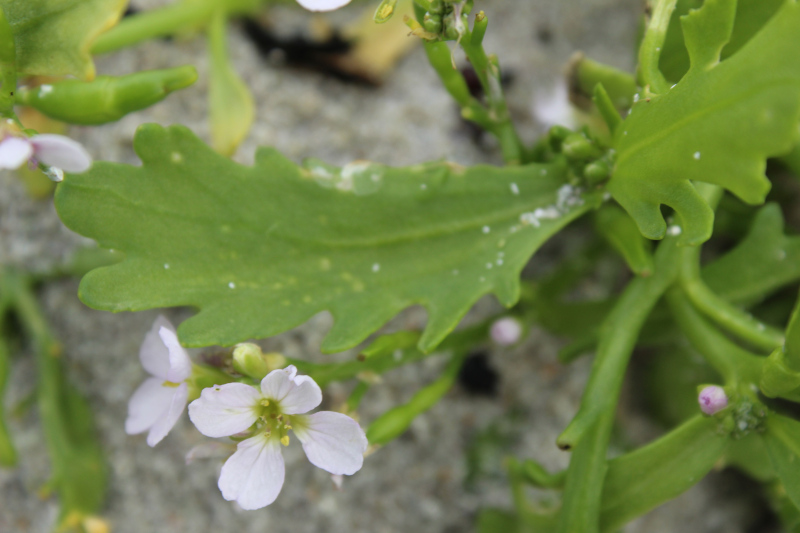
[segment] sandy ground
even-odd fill
[[[438,405],[415,421],[407,435],[368,458],[362,471],[345,481],[344,490],[335,491],[327,474],[309,465],[296,443],[286,451],[287,479],[277,503],[261,511],[243,512],[222,499],[215,485],[220,462],[210,461],[184,465],[184,453],[205,440],[185,418],[155,450],[148,447],[143,437],[128,437],[123,430],[128,398],[144,376],[137,358],[138,346],[158,312],[113,315],[88,309],[76,298],[77,281],[69,279],[46,284],[39,296],[55,331],[64,344],[70,376],[95,408],[99,432],[111,466],[111,485],[105,514],[116,532],[353,532],[388,533],[413,531],[451,533],[471,531],[475,514],[482,506],[510,506],[510,495],[499,471],[491,470],[473,488],[465,487],[465,453],[476,434],[512,410],[519,413],[508,443],[510,452],[539,460],[552,469],[565,467],[569,457],[555,448],[554,440],[575,412],[591,361],[587,357],[566,369],[555,361],[560,342],[534,327],[525,343],[512,350],[494,350],[488,358],[501,377],[497,397],[476,397],[457,387]],[[493,147],[476,147],[418,48],[405,58],[380,89],[347,84],[313,72],[282,68],[262,59],[236,25],[229,41],[237,68],[252,89],[257,101],[257,123],[236,159],[249,163],[257,145],[273,145],[296,161],[311,155],[339,165],[360,158],[398,165],[447,158],[462,164],[499,161]],[[552,88],[571,53],[580,48],[593,58],[631,69],[633,44],[641,7],[639,0],[496,0],[481,2],[491,21],[485,45],[515,78],[508,91],[511,108],[525,138],[531,141],[541,129],[531,114],[535,95]],[[99,59],[99,73],[118,74],[190,63],[197,65],[202,77],[195,86],[146,111],[128,116],[117,124],[96,128],[74,128],[71,133],[98,159],[134,163],[131,139],[138,123],[184,123],[207,139],[205,42],[200,39],[173,42],[155,41]],[[42,272],[58,264],[86,242],[60,225],[50,200],[32,201],[12,174],[1,173],[0,182],[0,262]],[[49,468],[35,410],[10,422],[22,458],[18,469],[0,471],[0,532],[49,532],[58,509],[53,501],[41,501],[36,492],[47,479]],[[754,511],[746,497],[729,495],[730,476],[713,475],[680,498],[629,526],[626,532],[746,532]],[[442,361],[434,359],[392,372],[366,396],[360,416],[366,422],[410,396],[421,385],[434,379]],[[298,358],[322,359],[317,349],[330,321],[320,315],[302,327],[265,342],[268,347]],[[32,390],[36,378],[30,354],[25,351],[16,355],[7,405],[15,405]],[[283,7],[275,11],[274,22],[281,28],[303,27],[307,14]],[[326,392],[326,406],[344,400],[351,384],[333,386]],[[413,310],[398,317],[395,326],[420,324],[425,314]],[[632,431],[652,436],[653,428],[631,413]],[[479,304],[476,316],[497,310],[497,303],[487,299]],[[359,13],[356,5],[335,17],[338,22]],[[174,309],[166,314],[177,323],[187,314]],[[568,241],[548,248],[554,256]],[[534,261],[547,265],[547,253]]]

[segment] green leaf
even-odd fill
[[[403,434],[417,417],[435,406],[452,387],[457,377],[466,354],[466,350],[452,355],[448,364],[441,376],[432,383],[419,390],[408,402],[388,410],[370,424],[366,431],[366,436],[371,445],[384,445]]]
[[[631,113],[619,128],[613,143],[619,157],[607,188],[636,221],[641,232],[648,238],[659,239],[665,235],[666,224],[660,210],[662,203],[676,210],[682,230],[681,243],[695,245],[707,240],[712,231],[713,213],[692,185],[691,180],[711,183],[726,188],[748,204],[762,203],[771,185],[765,174],[766,158],[788,152],[797,138],[800,118],[800,44],[800,5],[794,0],[787,0],[780,11],[732,57],[714,66],[718,51],[730,26],[732,0],[708,0],[702,9],[684,19],[684,26],[692,37],[687,43],[694,63],[684,78],[667,93],[643,99],[633,106]]]
[[[674,498],[691,487],[707,474],[722,455],[730,439],[727,435],[718,431],[719,422],[715,419],[698,415],[668,434],[638,450],[609,461],[603,489],[601,531],[615,531],[630,520]]]
[[[728,301],[738,304],[750,304],[762,300],[777,289],[800,279],[800,237],[794,236],[789,237],[784,234],[784,223],[781,208],[777,204],[771,203],[759,210],[746,237],[731,251],[704,267],[702,271],[702,279],[712,291]]]
[[[563,183],[567,165],[559,158],[553,164],[503,168],[480,166],[466,169],[442,162],[395,169],[360,161],[339,169],[312,162],[302,169],[270,148],[257,152],[255,167],[243,167],[213,152],[185,128],[145,125],[138,131],[133,145],[144,163],[141,167],[99,162],[86,174],[68,176],[56,192],[56,205],[63,222],[77,232],[127,255],[121,264],[93,271],[83,279],[79,296],[92,308],[116,311],[187,305],[201,310],[179,327],[180,340],[190,346],[229,345],[251,338],[264,338],[293,328],[320,311],[329,310],[336,320],[322,347],[329,352],[353,347],[405,307],[419,303],[429,310],[429,322],[419,346],[428,352],[450,332],[475,301],[492,291],[506,307],[515,304],[520,292],[519,273],[532,254],[549,237],[599,202],[599,195],[570,196]]]
[[[218,12],[212,20],[209,30],[210,76],[209,97],[209,108],[212,142],[215,149],[220,153],[227,156],[232,156],[249,131],[255,117],[255,108],[252,95],[247,86],[231,65],[227,50],[227,34],[226,29],[227,19],[222,12]]]
[[[766,431],[763,436],[774,469],[784,486],[787,494],[796,507],[800,507],[800,456],[800,423],[790,418],[779,415],[775,413],[770,413],[766,421]]]
[[[125,0],[0,0],[0,6],[4,11],[14,33],[17,53],[17,68],[21,74],[59,77],[71,75],[81,79],[93,79],[96,73],[89,50],[95,39],[102,33],[115,25],[120,18],[127,4]]]
[[[477,533],[495,533],[499,532],[508,533],[526,533],[528,530],[525,525],[516,514],[499,509],[489,508],[485,508],[480,511],[477,517],[477,522],[476,529]]]
[[[643,238],[639,232],[633,220],[621,209],[609,203],[595,213],[595,227],[599,234],[623,257],[630,268],[636,275],[647,276],[651,275],[654,267],[651,243]]]
[[[703,0],[679,0],[673,13],[662,50],[659,65],[666,78],[674,83],[681,79],[689,69],[689,55],[684,42],[684,34],[680,19],[692,9],[696,9],[702,6]],[[722,59],[727,58],[736,52],[764,26],[783,4],[785,0],[738,0],[736,7],[736,17],[730,39],[722,51]]]

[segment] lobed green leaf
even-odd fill
[[[702,279],[712,291],[729,301],[738,304],[751,304],[762,300],[777,289],[800,279],[800,237],[785,235],[783,217],[779,205],[770,203],[759,210],[746,237],[732,250],[704,267],[702,271]]]
[[[608,189],[636,221],[641,232],[648,238],[659,239],[665,235],[666,224],[660,210],[662,204],[675,208],[682,231],[682,244],[696,245],[708,239],[712,231],[713,213],[690,181],[708,182],[726,188],[748,204],[762,203],[771,185],[765,175],[766,158],[788,152],[797,138],[800,118],[800,53],[800,4],[795,0],[787,0],[775,16],[731,58],[718,63],[719,51],[730,36],[736,0],[708,0],[702,9],[683,18],[692,65],[688,73],[667,93],[643,99],[634,105],[630,114],[618,129],[613,144],[619,156]]]
[[[480,166],[466,169],[442,162],[397,169],[360,161],[339,169],[311,161],[303,169],[271,149],[259,150],[254,167],[241,166],[213,152],[185,128],[148,125],[139,129],[134,142],[142,167],[99,162],[86,174],[71,175],[58,187],[55,202],[63,222],[73,230],[127,255],[121,264],[92,271],[81,282],[80,297],[89,306],[114,312],[173,306],[195,306],[201,311],[178,328],[181,341],[190,346],[229,345],[251,338],[266,338],[294,327],[321,311],[330,311],[336,320],[322,347],[327,351],[341,351],[357,344],[405,307],[419,303],[429,311],[429,322],[419,344],[423,352],[433,349],[455,326],[475,301],[491,291],[507,307],[515,303],[520,293],[519,274],[533,252],[553,234],[600,202],[598,194],[574,195],[565,185],[566,165],[560,158],[551,164],[503,168]]]

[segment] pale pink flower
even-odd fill
[[[517,319],[510,317],[504,317],[493,322],[490,328],[490,335],[492,340],[497,344],[501,346],[509,346],[517,343],[521,338],[523,331],[522,325]]]
[[[304,414],[318,406],[322,399],[321,390],[314,380],[307,376],[296,376],[296,367],[290,366],[284,369],[272,371],[262,379],[259,389],[242,383],[231,383],[204,389],[199,398],[189,405],[189,417],[200,432],[207,436],[215,438],[233,435],[250,430],[254,435],[239,443],[236,451],[223,465],[218,485],[225,499],[237,502],[243,509],[250,510],[265,507],[276,499],[283,485],[285,472],[280,446],[289,444],[288,430],[292,430],[299,439],[310,462],[334,475],[352,475],[362,467],[367,444],[366,436],[357,422],[344,414],[324,411],[308,415]]]
[[[147,442],[152,448],[165,437],[179,419],[187,404],[189,391],[186,381],[192,374],[192,363],[185,349],[180,345],[174,328],[166,318],[159,316],[146,336],[139,353],[141,363],[150,376],[136,390],[129,401],[128,416],[125,422],[125,431],[129,434],[136,434],[148,431]]]
[[[728,399],[727,395],[722,387],[714,385],[703,387],[698,396],[698,401],[702,412],[708,415],[713,415],[728,406]]]
[[[55,181],[61,181],[63,177],[63,171],[74,173],[84,172],[90,168],[92,163],[91,157],[79,143],[67,137],[54,134],[42,134],[29,137],[7,136],[0,142],[0,169],[17,169],[27,162],[34,168],[40,163],[47,165],[50,171],[46,172],[48,176]]]

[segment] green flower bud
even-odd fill
[[[598,184],[604,181],[609,177],[610,171],[608,164],[601,160],[596,160],[589,164],[584,169],[583,174],[588,183],[593,185]]]
[[[592,157],[597,157],[601,155],[600,149],[590,141],[587,137],[580,133],[572,133],[563,140],[562,147],[562,151],[568,158],[575,159],[588,159]]]
[[[237,345],[233,352],[233,366],[236,371],[259,381],[268,374],[270,370],[264,355],[260,347],[251,343],[242,343]]]

